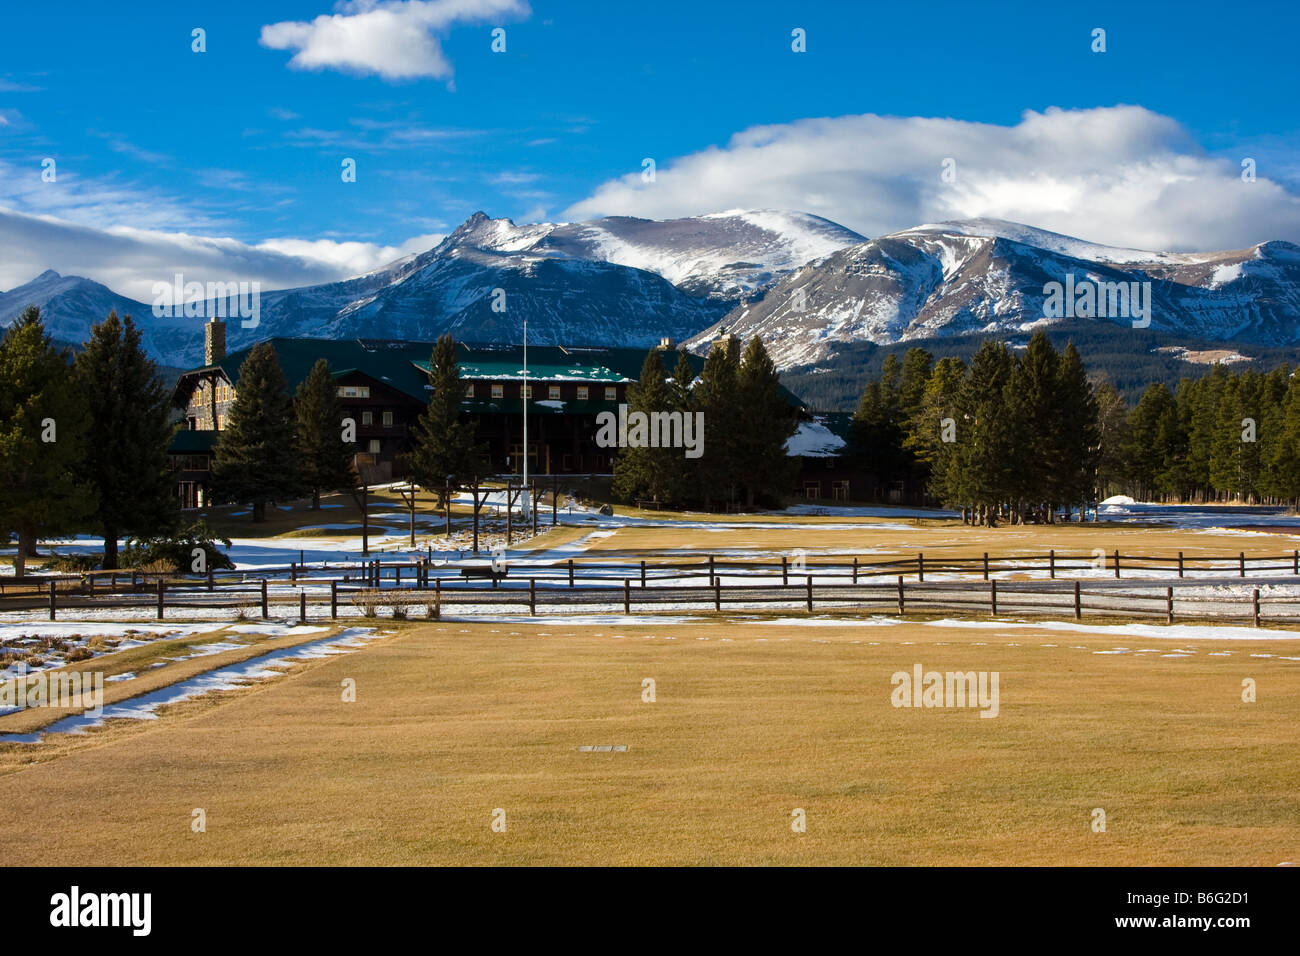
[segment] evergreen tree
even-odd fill
[[[693,414],[695,407],[693,388],[696,376],[686,350],[680,347],[677,354],[677,360],[669,386],[669,409],[682,413],[684,423],[685,416]],[[695,460],[687,459],[683,455],[670,461],[669,500],[683,502],[701,499],[698,486],[698,470]]]
[[[461,405],[465,392],[459,373],[459,365],[455,340],[447,333],[436,341],[430,360],[430,380],[432,391],[430,402],[412,429],[413,448],[407,460],[408,472],[414,482],[439,494],[439,507],[445,507],[444,493],[449,482],[451,490],[472,485],[484,477],[483,450],[474,443],[475,434],[472,422],[461,421]]]
[[[737,376],[737,395],[743,415],[738,423],[735,466],[745,490],[747,508],[753,508],[760,498],[778,503],[794,483],[798,462],[786,453],[786,444],[798,429],[797,412],[784,396],[775,365],[759,337],[755,335],[747,345]]]
[[[1034,332],[1024,353],[1014,365],[1007,397],[1007,412],[1016,436],[1013,449],[1017,466],[1011,474],[1014,516],[1019,520],[1027,507],[1032,507],[1041,520],[1049,520],[1052,506],[1061,500],[1064,490],[1061,486],[1061,455],[1065,438],[1060,417],[1064,409],[1060,393],[1060,357],[1041,328]]]
[[[1128,407],[1117,390],[1108,383],[1099,383],[1095,389],[1095,399],[1098,407],[1097,500],[1103,500],[1113,494],[1115,489],[1123,487],[1127,477],[1125,469],[1124,448],[1127,438]]]
[[[614,463],[613,493],[621,501],[631,501],[638,498],[650,498],[662,502],[669,501],[674,489],[674,462],[684,456],[683,448],[663,447],[649,447],[650,436],[646,435],[648,444],[639,447],[631,445],[620,449]],[[638,381],[628,388],[628,413],[641,412],[648,417],[650,433],[658,432],[654,414],[671,411],[673,396],[667,384],[659,350],[653,348],[645,358]],[[656,435],[654,440],[657,445],[662,435]]]
[[[985,341],[972,359],[969,373],[958,396],[958,406],[964,426],[964,436],[958,439],[954,471],[957,497],[972,507],[977,524],[995,525],[1002,504],[1009,501],[1018,486],[1016,448],[1016,422],[1008,403],[1014,361],[1006,343]]]
[[[1078,351],[1072,342],[1068,342],[1059,362],[1057,387],[1059,399],[1056,404],[1059,417],[1053,429],[1055,439],[1051,453],[1057,458],[1058,466],[1054,472],[1048,467],[1050,486],[1054,494],[1054,503],[1067,506],[1096,499],[1102,442],[1100,409],[1095,392]]]
[[[905,445],[929,471],[927,486],[930,495],[946,504],[961,506],[967,504],[959,498],[956,459],[957,444],[966,425],[961,419],[958,400],[966,374],[966,366],[957,357],[944,357],[934,366],[920,401],[908,422]]]
[[[724,496],[728,502],[733,501],[739,478],[736,467],[736,440],[741,409],[738,400],[737,387],[739,360],[732,336],[724,336],[713,344],[693,392],[694,410],[704,414],[704,444],[702,456],[694,461],[696,479],[705,507],[710,509],[719,495]]]
[[[352,443],[343,441],[343,414],[331,368],[327,360],[321,357],[295,392],[294,407],[297,423],[296,441],[303,485],[312,492],[312,510],[319,510],[322,491],[329,490],[350,490],[357,485],[357,476],[353,461],[355,450]]]
[[[97,490],[99,530],[104,534],[104,570],[118,568],[118,539],[126,535],[134,538],[153,537],[174,528],[180,516],[174,474],[166,450],[174,431],[169,393],[157,367],[141,348],[141,335],[129,315],[121,321],[114,310],[103,323],[94,325],[84,351],[77,358],[74,366],[78,391],[83,395],[95,441],[93,451],[84,457],[79,473]]]
[[[251,504],[253,522],[264,521],[266,502],[288,499],[302,489],[294,443],[295,419],[285,379],[273,346],[267,341],[253,347],[239,371],[236,398],[230,409],[226,428],[219,433],[214,451],[213,482],[214,495],[220,500]]]
[[[38,308],[30,305],[0,338],[0,527],[16,532],[18,547],[14,563],[17,576],[25,574],[26,558],[35,556],[38,537],[73,533],[93,511],[97,503],[95,487],[80,477],[79,467],[84,460],[88,421],[83,397],[76,388],[67,350],[57,351],[45,329]]]

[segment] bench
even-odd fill
[[[491,565],[484,565],[480,566],[467,566],[460,569],[461,576],[467,579],[476,578],[491,579],[495,582],[508,576],[508,568],[497,569]]]

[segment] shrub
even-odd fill
[[[64,573],[83,573],[98,569],[101,558],[95,555],[63,555],[43,564],[41,569]]]
[[[66,653],[64,659],[68,663],[73,663],[91,658],[95,655],[87,646],[79,646],[73,648]]]
[[[227,555],[216,546],[232,547],[230,539],[218,536],[201,518],[169,535],[131,541],[122,553],[122,565],[143,569],[152,562],[163,561],[170,563],[173,573],[179,569],[192,569],[194,559],[193,550],[200,547],[204,553],[205,569],[233,569],[234,565]]]
[[[383,600],[381,592],[376,589],[367,589],[354,594],[351,602],[360,609],[363,617],[372,618],[377,617],[377,610]]]

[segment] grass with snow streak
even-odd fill
[[[182,704],[145,729],[107,728],[88,746],[0,778],[0,834],[12,863],[867,864],[1271,865],[1300,856],[1300,771],[1293,756],[1300,688],[1299,644],[1187,641],[1168,659],[1136,639],[1028,629],[972,631],[908,622],[893,627],[787,628],[745,622],[653,625],[447,622],[404,626],[396,638],[302,668],[252,693]],[[982,720],[976,710],[894,709],[889,675],[919,662],[928,670],[999,670],[1001,716]],[[190,811],[207,810],[207,833],[190,832]],[[1258,681],[1258,702],[1240,701],[1244,677]],[[642,679],[655,678],[657,702],[642,703]],[[807,833],[790,830],[795,807],[807,811]],[[579,753],[578,746],[622,745],[627,752]],[[356,680],[356,703],[341,702],[343,679]],[[1090,831],[1091,812],[1107,812],[1106,833]],[[506,833],[490,829],[495,808],[506,810]],[[21,839],[36,818],[43,824],[40,840]]]

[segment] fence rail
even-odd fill
[[[1122,584],[1085,587],[1081,580],[924,579],[932,574],[975,560],[984,568],[983,558],[928,561],[924,557],[863,564],[800,564],[798,574],[787,560],[778,566],[712,559],[698,564],[576,565],[518,568],[500,580],[461,579],[426,563],[382,565],[374,561],[328,577],[292,568],[292,582],[271,587],[271,576],[261,569],[256,579],[224,580],[215,573],[202,579],[153,580],[123,576],[122,587],[71,586],[69,578],[43,578],[44,589],[12,590],[0,596],[0,611],[46,610],[51,621],[61,610],[131,611],[152,610],[159,621],[169,609],[269,617],[272,610],[296,607],[299,617],[376,616],[381,608],[404,617],[407,608],[424,606],[433,618],[446,607],[484,606],[536,615],[539,609],[621,608],[625,615],[634,611],[761,609],[766,606],[872,612],[1162,617],[1168,624],[1178,619],[1246,621],[1258,627],[1262,623],[1300,622],[1300,593],[1186,593],[1193,584],[1163,585],[1151,577]],[[1235,556],[1239,577],[1248,571],[1273,571],[1283,566],[1248,562],[1244,555]],[[1026,555],[1015,556],[1015,570],[1025,570]],[[1175,567],[1185,572],[1192,567],[1180,555]],[[1064,556],[1049,555],[1053,571]],[[1233,558],[1197,558],[1221,564]],[[592,568],[621,576],[587,574]],[[1257,562],[1275,561],[1270,555],[1251,558]],[[1119,555],[1115,570],[1124,567],[1125,556]]]

